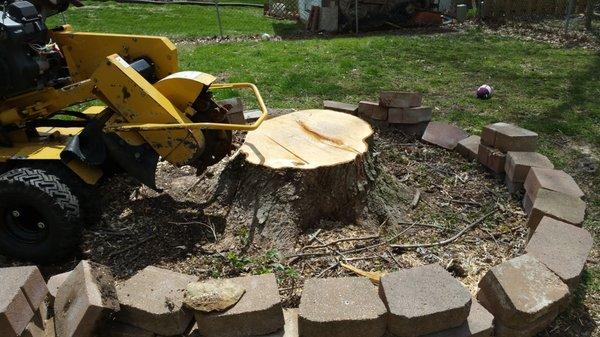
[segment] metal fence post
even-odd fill
[[[215,0],[216,14],[220,32],[220,36],[223,37],[223,29],[220,14],[219,4],[219,0]]]
[[[574,9],[575,1],[576,0],[570,0],[567,9],[565,27],[565,34],[569,34],[568,33],[570,27],[571,19],[571,17]]]

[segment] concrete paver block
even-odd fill
[[[265,274],[261,275],[248,276],[229,279],[234,283],[243,287],[246,291],[239,301],[232,307],[225,311],[208,313],[195,312],[195,316],[201,335],[207,337],[238,337],[258,335],[264,335],[275,332],[284,327],[284,320],[276,278],[274,274]]]
[[[261,336],[264,337],[299,337],[298,322],[298,311],[297,307],[292,309],[284,309],[284,317],[285,323],[284,328],[274,333]]]
[[[511,194],[515,194],[523,191],[524,189],[524,184],[520,182],[514,182],[507,176],[509,175],[505,175],[505,180],[504,178],[505,185]]]
[[[516,152],[510,151],[507,152],[505,169],[507,176],[512,182],[524,183],[528,173],[531,167],[538,167],[552,169],[555,167],[550,160],[545,156],[536,152]]]
[[[46,319],[45,314],[38,310],[35,314],[33,318],[29,323],[27,327],[20,337],[55,337],[54,322],[54,318]]]
[[[480,136],[473,135],[458,142],[456,149],[457,152],[469,160],[474,160],[478,158],[478,154],[480,141]]]
[[[427,127],[422,137],[423,141],[445,148],[449,150],[454,150],[460,141],[469,137],[467,133],[461,129],[451,124],[438,122],[430,122]]]
[[[422,94],[418,93],[409,92],[389,91],[384,91],[380,93],[379,104],[384,107],[399,108],[403,108],[416,107],[421,106],[422,102]]]
[[[388,122],[396,124],[416,124],[431,121],[432,115],[432,108],[420,106],[421,107],[403,108],[389,108],[388,113]]]
[[[583,197],[584,193],[583,192],[572,177],[564,171],[544,168],[532,167],[529,172],[525,181],[524,186],[532,202],[536,200],[538,191],[541,189],[546,189],[563,193],[576,197]]]
[[[19,336],[26,328],[29,322],[33,318],[34,313],[29,304],[25,295],[22,291],[19,283],[15,284],[5,283],[2,277],[3,271],[5,269],[0,269],[0,277],[3,281],[0,290],[0,336],[13,337]]]
[[[109,268],[96,263],[84,260],[79,263],[59,288],[54,303],[56,337],[80,337],[89,336],[97,327],[101,325],[108,316],[119,310],[113,278]]]
[[[493,315],[486,310],[483,306],[476,301],[472,301],[470,312],[466,322],[462,325],[458,327],[426,335],[421,337],[492,337],[494,332]]]
[[[354,104],[350,104],[341,102],[326,100],[323,103],[324,109],[327,109],[335,111],[347,113],[355,115],[357,113],[358,109],[358,105]]]
[[[538,190],[536,199],[531,208],[527,224],[531,233],[535,231],[542,218],[546,216],[577,226],[581,226],[585,218],[586,207],[586,203],[579,198],[559,192],[543,189]]]
[[[121,309],[117,316],[117,320],[160,335],[171,336],[184,333],[193,319],[193,314],[182,306],[186,285],[199,279],[195,276],[187,275],[151,266],[148,266],[124,282],[117,286],[117,293]]]
[[[487,146],[483,144],[479,144],[478,155],[480,163],[482,164],[494,172],[499,174],[504,172],[506,158],[506,154],[505,154],[497,149]]]
[[[31,307],[32,311],[37,311],[39,307],[44,301],[48,292],[46,284],[39,270],[36,266],[24,266],[22,267],[10,267],[1,269],[0,274],[2,281],[9,285],[21,286],[20,287]]]
[[[392,334],[400,336],[414,337],[458,327],[465,323],[469,314],[472,300],[469,292],[464,286],[442,267],[437,264],[433,264],[425,266],[402,270],[382,276],[380,286],[380,294],[388,309],[388,329]]]
[[[525,249],[526,252],[536,258],[556,274],[572,289],[576,287],[580,279],[580,277],[593,244],[593,239],[590,233],[585,229],[576,227],[549,217],[544,217],[535,231]]]
[[[512,151],[531,152],[535,152],[537,148],[537,133],[527,130],[511,124],[501,122],[486,126],[482,131],[481,137],[481,141],[484,145],[498,149],[503,152]]]
[[[494,315],[497,321],[506,327],[517,328],[528,327],[542,317],[555,313],[569,301],[569,289],[560,279],[541,262],[529,253],[502,263],[489,270],[479,283],[479,290],[477,297],[481,304]]]
[[[346,278],[310,279],[305,282],[299,309],[299,327],[300,335],[304,337],[316,337],[320,336],[337,337],[353,337],[357,336],[368,337],[382,337],[386,330],[386,307],[377,294],[377,290],[367,278],[357,277],[348,277]]]
[[[527,193],[525,193],[522,200],[522,205],[524,210],[527,215],[531,214],[533,205],[533,202]]]
[[[502,323],[496,322],[494,332],[494,337],[533,337],[550,325],[556,318],[558,314],[555,310],[543,316],[532,323],[531,323],[526,326],[517,328],[513,328],[503,325]]]
[[[369,118],[375,120],[387,121],[388,117],[388,109],[385,107],[379,105],[378,103],[365,101],[360,101],[358,108],[358,115],[363,118]]]
[[[70,271],[67,272],[55,275],[49,278],[47,283],[49,302],[50,305],[53,306],[54,300],[58,291],[58,290],[70,274]]]

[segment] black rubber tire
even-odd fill
[[[56,175],[44,169],[22,167],[10,170],[0,176],[0,252],[12,257],[39,263],[51,262],[62,258],[70,254],[80,243],[81,233],[81,223],[80,202],[69,186]],[[23,210],[25,220],[14,220],[14,209]],[[37,221],[36,226],[30,224]],[[29,222],[24,225],[20,222]],[[21,218],[19,211],[17,217]]]

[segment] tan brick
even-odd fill
[[[527,130],[511,124],[501,122],[489,125],[482,130],[481,141],[484,145],[496,148],[503,152],[512,151],[535,152],[537,148],[537,133]]]
[[[36,312],[45,299],[48,292],[45,282],[39,270],[36,266],[24,266],[22,267],[15,267],[3,268],[0,272],[0,276],[3,281],[10,285],[19,285],[23,293],[26,297],[31,307],[32,311]]]
[[[480,136],[473,135],[458,142],[456,149],[457,152],[469,160],[474,160],[478,159],[478,154],[480,142]]]
[[[581,226],[585,217],[586,207],[586,203],[577,197],[558,192],[545,189],[540,189],[537,194],[537,198],[531,207],[527,224],[531,233],[534,232],[542,218],[546,216],[571,224],[577,226]]]
[[[502,263],[492,268],[487,272],[479,283],[479,291],[476,297],[484,307],[494,315],[496,321],[507,327],[514,328],[526,328],[544,316],[555,313],[569,301],[569,289],[560,279],[541,262],[529,253]]]
[[[505,179],[505,185],[510,193],[512,194],[516,194],[524,190],[524,188],[523,183],[519,182],[513,182],[506,174]]]
[[[20,284],[15,284],[5,283],[3,279],[2,285],[0,288],[0,336],[7,337],[15,337],[21,335],[34,315],[34,313],[29,304],[26,297],[20,288]]]
[[[423,135],[422,140],[428,143],[432,144],[437,145],[446,149],[450,150],[454,150],[457,146],[458,142],[469,137],[467,133],[461,129],[451,124],[438,122],[430,122],[427,127]]]
[[[563,193],[576,197],[583,197],[584,194],[575,181],[570,175],[563,171],[543,168],[532,167],[529,172],[525,181],[524,186],[532,202],[535,202],[539,189],[546,189]]]
[[[550,160],[545,156],[536,152],[518,152],[510,151],[507,153],[505,170],[508,178],[513,182],[524,183],[528,173],[531,167],[538,167],[552,169],[555,167]]]
[[[324,108],[330,110],[347,113],[355,115],[356,114],[357,114],[358,109],[358,105],[354,104],[350,104],[341,102],[325,100],[323,103]]]
[[[47,283],[49,302],[51,306],[53,306],[54,300],[58,291],[58,290],[70,274],[70,271],[67,272],[55,275],[49,278],[48,282]]]
[[[593,244],[593,239],[588,231],[548,217],[544,217],[535,231],[525,249],[526,252],[536,258],[556,274],[572,289],[576,287],[580,279],[580,277]]]
[[[358,109],[358,115],[362,118],[368,118],[376,120],[387,121],[388,117],[388,109],[381,106],[377,103],[365,101],[360,101]]]
[[[79,263],[59,288],[54,303],[56,337],[74,337],[89,336],[103,323],[107,317],[119,309],[113,278],[109,268],[96,263],[84,260]]]
[[[503,173],[504,171],[506,156],[505,154],[498,150],[482,144],[479,145],[478,155],[480,163],[496,173]]]
[[[197,277],[151,266],[148,266],[126,281],[117,286],[117,292],[121,310],[117,313],[117,320],[160,335],[169,336],[183,334],[193,319],[193,314],[183,307],[184,290],[189,283],[197,281]]]
[[[526,326],[517,328],[513,328],[506,326],[501,323],[497,322],[495,324],[495,328],[494,337],[533,337],[550,325],[554,321],[558,314],[558,310],[554,310],[549,313],[531,323]]]
[[[416,107],[421,106],[422,102],[422,94],[418,93],[407,92],[391,91],[384,91],[380,93],[379,104],[384,107],[403,108]]]

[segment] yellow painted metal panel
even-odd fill
[[[92,76],[98,95],[129,123],[156,123],[175,124],[190,123],[190,120],[163,95],[149,83],[124,60],[118,55],[110,55],[98,68]],[[188,163],[204,146],[204,139],[201,131],[179,130],[167,131],[145,131],[139,133],[163,158],[176,165],[182,165]],[[178,148],[178,151],[174,151],[182,142],[187,149]]]
[[[172,102],[180,111],[184,111],[192,105],[198,97],[198,96],[204,88],[209,86],[217,79],[212,75],[196,71],[185,71],[173,74],[161,80],[154,84],[154,87]]]
[[[52,31],[50,36],[59,46],[64,54],[72,76],[76,80],[82,80],[90,78],[99,65],[104,62],[106,57],[113,54],[118,54],[127,59],[133,59],[143,57],[149,57],[154,64],[158,78],[163,78],[178,71],[177,49],[174,44],[164,37],[111,34],[73,32],[68,30]]]

